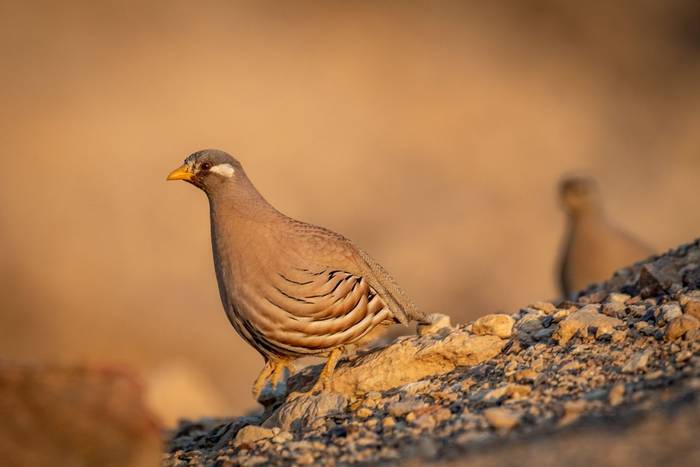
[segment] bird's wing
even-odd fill
[[[386,270],[364,251],[356,247],[347,239],[341,235],[318,226],[294,221],[295,231],[301,234],[303,241],[295,255],[297,259],[291,262],[300,265],[294,270],[279,273],[287,289],[295,289],[294,298],[305,307],[295,306],[298,312],[317,319],[341,313],[344,308],[338,304],[350,305],[342,300],[352,303],[356,295],[366,294],[370,300],[380,300],[396,321],[405,324],[412,320],[424,321],[425,317],[417,308]]]
[[[255,320],[268,319],[267,323],[257,323],[262,338],[279,352],[284,351],[300,354],[313,353],[358,341],[382,322],[393,320],[393,316],[382,297],[376,293],[366,278],[349,271],[336,263],[332,265],[311,261],[297,261],[298,266],[286,266],[271,273],[270,280],[265,282],[260,299],[264,301],[257,309],[264,312],[256,314]],[[282,263],[289,264],[287,258]]]

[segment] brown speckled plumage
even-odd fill
[[[290,360],[307,355],[330,356],[327,379],[343,346],[357,342],[382,323],[421,320],[423,316],[385,270],[368,255],[343,236],[323,228],[292,219],[282,214],[265,201],[247,177],[240,163],[227,154],[216,150],[205,150],[188,157],[183,168],[192,174],[189,181],[205,191],[210,203],[212,246],[221,299],[228,318],[238,333],[263,355],[267,363],[254,388],[256,395],[271,374],[274,384]],[[204,169],[227,163],[235,170],[230,178]]]

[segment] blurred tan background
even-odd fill
[[[566,172],[582,171],[599,178],[611,217],[661,251],[700,235],[700,8],[694,0],[590,2],[516,0],[499,2],[47,2],[0,2],[0,134],[2,142],[0,181],[1,282],[0,357],[13,362],[112,362],[137,368],[149,382],[161,414],[170,422],[177,416],[238,414],[255,406],[249,388],[263,361],[232,330],[220,306],[211,260],[207,203],[204,195],[186,184],[164,182],[165,175],[194,150],[216,146],[237,155],[264,196],[287,215],[335,229],[357,242],[385,265],[424,310],[450,313],[458,321],[496,310],[510,311],[531,301],[556,298],[554,267],[564,223],[555,196],[557,180]]]

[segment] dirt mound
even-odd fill
[[[697,465],[700,452],[692,434],[700,418],[700,241],[695,242],[615,273],[608,282],[590,287],[573,301],[531,304],[512,315],[488,315],[473,323],[452,327],[447,320],[436,317],[435,325],[420,329],[418,335],[401,338],[388,346],[348,358],[339,364],[333,392],[310,396],[304,392],[320,368],[308,368],[291,378],[288,390],[271,401],[263,414],[234,419],[183,422],[171,439],[165,465],[218,462],[222,465],[396,463],[438,460],[447,463],[469,461],[470,465],[514,465],[524,458],[539,465],[657,465],[665,461],[675,465]]]

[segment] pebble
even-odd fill
[[[607,316],[598,312],[600,305],[587,305],[573,313],[568,317],[559,323],[559,327],[552,337],[562,346],[566,345],[571,339],[577,335],[583,337],[587,336],[588,327],[596,328],[596,334],[612,334],[615,327],[624,325],[622,320]]]
[[[306,465],[313,464],[315,460],[313,455],[309,452],[306,452],[296,457],[295,462],[298,464],[302,465]]]
[[[700,323],[690,311],[700,300],[700,292],[681,290],[669,294],[666,288],[657,290],[652,298],[601,291],[594,296],[556,306],[546,302],[532,304],[512,316],[499,314],[487,315],[471,325],[469,338],[502,341],[507,332],[498,331],[498,322],[512,320],[508,350],[475,364],[467,363],[445,367],[445,372],[427,376],[411,376],[390,387],[367,386],[373,392],[347,392],[345,404],[309,404],[310,408],[330,406],[332,410],[308,416],[307,405],[299,405],[295,424],[257,427],[249,425],[239,432],[242,440],[257,429],[268,430],[256,441],[238,444],[221,435],[221,427],[231,427],[227,420],[186,422],[164,456],[164,465],[331,465],[405,463],[410,457],[424,455],[438,462],[453,444],[488,443],[513,440],[528,440],[531,433],[556,433],[557,427],[574,423],[583,416],[593,421],[642,409],[653,409],[671,398],[700,388],[700,341]],[[431,348],[450,338],[450,328],[440,326],[435,337],[405,336]],[[331,402],[345,390],[319,397]],[[636,283],[623,290],[637,293]],[[214,442],[223,447],[212,452],[210,447]],[[572,332],[568,339],[561,333],[568,328]],[[301,391],[293,381],[290,389]],[[463,332],[469,325],[454,327]],[[515,329],[519,339],[511,339]],[[338,368],[348,369],[347,361]],[[252,423],[261,423],[258,415]],[[372,373],[382,368],[371,367]]]
[[[509,338],[512,334],[514,324],[514,320],[511,316],[504,314],[489,314],[478,319],[473,323],[472,330],[476,335],[491,335],[503,338]]]
[[[536,309],[536,310],[540,310],[548,314],[551,314],[557,310],[556,306],[550,302],[538,301],[531,305],[530,307]]]
[[[623,304],[627,302],[631,297],[631,296],[626,294],[620,293],[612,293],[610,294],[609,294],[606,300],[609,303],[621,303]]]
[[[259,440],[268,438],[272,438],[274,435],[273,430],[266,428],[258,426],[252,425],[247,425],[239,430],[235,438],[235,444],[237,445],[254,443]]]
[[[624,303],[616,302],[611,302],[603,305],[602,312],[604,314],[611,317],[620,318],[624,317],[626,311],[626,307]]]
[[[436,426],[436,421],[431,415],[426,414],[419,417],[414,420],[412,420],[414,425],[424,430],[431,429]],[[409,421],[407,416],[407,421]]]
[[[283,431],[276,435],[270,440],[274,443],[278,443],[279,444],[284,443],[293,439],[293,435],[291,433],[284,431]]]
[[[526,369],[520,371],[516,373],[514,377],[516,381],[521,382],[534,382],[537,378],[540,373],[532,369]]]
[[[684,313],[697,319],[700,320],[700,294],[695,295],[685,295],[681,297],[680,301],[682,305]]]
[[[622,383],[616,383],[611,389],[608,395],[609,404],[614,407],[619,405],[623,402],[624,398],[625,390],[625,385]]]
[[[397,402],[390,405],[388,409],[389,414],[395,417],[400,417],[411,412],[427,407],[426,403],[419,400],[411,400],[407,401]]]
[[[692,352],[688,350],[683,350],[679,352],[678,352],[675,358],[676,362],[684,362],[688,360],[693,356],[693,352]]]
[[[538,311],[531,311],[525,314],[517,323],[517,329],[521,332],[527,334],[533,334],[543,329],[542,321],[543,315],[542,311],[536,310]]]
[[[483,413],[490,426],[496,429],[510,430],[518,424],[520,420],[520,415],[508,409],[501,407],[485,409]]]
[[[666,328],[665,339],[669,341],[683,337],[688,331],[695,330],[700,328],[700,321],[696,318],[689,315],[683,315],[670,321]]]
[[[680,317],[683,313],[679,304],[677,303],[673,303],[667,304],[661,306],[660,310],[660,314],[664,321],[669,322],[674,319]]]
[[[622,370],[623,373],[636,373],[640,371],[644,371],[646,369],[649,359],[654,352],[650,350],[645,350],[636,352],[623,367]]]
[[[395,426],[396,425],[396,421],[393,417],[389,416],[387,417],[385,417],[382,422],[382,426],[385,428],[391,428]]]
[[[451,328],[451,324],[450,317],[446,315],[438,313],[434,313],[428,316],[428,323],[420,323],[417,327],[417,334],[420,336],[424,336],[438,333],[443,329],[447,328]]]
[[[611,336],[611,341],[614,343],[620,343],[624,341],[626,339],[627,335],[627,331],[625,330],[614,330]]]

